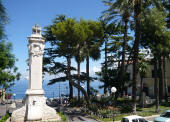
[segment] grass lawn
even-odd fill
[[[61,118],[61,121],[58,122],[67,122],[65,114],[61,112],[57,112],[57,115],[58,113]]]

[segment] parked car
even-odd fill
[[[130,115],[132,116],[127,116],[122,118],[121,122],[149,122],[149,121],[142,117],[137,115]]]
[[[160,115],[160,116],[155,118],[154,121],[155,122],[170,122],[170,110],[166,110],[165,112]]]

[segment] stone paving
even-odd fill
[[[6,111],[8,111],[8,109],[10,105],[11,104],[3,104],[5,105],[1,104],[0,105],[0,118],[6,114]]]
[[[67,107],[62,107],[61,110],[62,108],[61,112],[62,111],[66,114],[67,120],[69,122],[101,122],[90,117],[86,114],[82,113],[80,109]]]
[[[12,113],[13,110],[20,108],[23,106],[22,100],[16,100],[15,103],[16,103],[16,108],[12,109],[10,108],[11,104],[12,103],[14,103],[14,100],[13,102],[10,102],[6,104],[0,104],[0,118],[5,115],[7,111],[11,113]]]

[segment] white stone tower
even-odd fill
[[[57,115],[55,110],[46,105],[46,99],[44,96],[44,91],[42,88],[42,67],[44,48],[44,43],[45,39],[42,37],[41,32],[41,28],[37,25],[35,25],[32,29],[32,34],[28,39],[29,45],[28,43],[29,55],[29,84],[28,88],[26,92],[26,102],[25,106],[20,109],[17,110],[12,113],[12,119],[11,117],[12,122],[35,121],[49,121],[60,120],[60,117]]]

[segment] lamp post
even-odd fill
[[[111,90],[111,92],[113,96],[112,97],[115,97],[115,92],[117,91],[116,87],[112,87]],[[115,113],[114,108],[113,109],[113,122],[114,122],[114,119],[115,115],[114,117]],[[115,100],[113,98],[111,99]],[[114,107],[114,104],[113,105]]]

